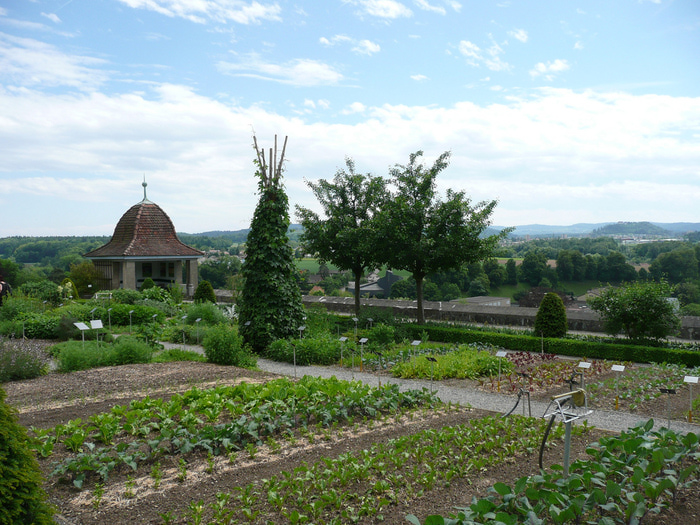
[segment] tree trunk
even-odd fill
[[[360,312],[360,280],[362,276],[362,271],[356,272],[355,270],[354,274],[355,278],[355,316],[359,318]]]
[[[425,322],[423,307],[423,276],[413,276],[416,282],[417,312],[417,324],[424,324]]]

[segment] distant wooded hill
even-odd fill
[[[618,222],[614,223],[579,223],[571,225],[557,226],[536,224],[516,226],[511,236],[541,236],[564,235],[574,236],[593,235],[637,235],[678,237],[687,233],[700,231],[700,223],[690,223],[686,222],[670,223],[635,222]]]
[[[21,236],[0,238],[0,258],[13,259],[19,263],[39,263],[68,269],[70,265],[81,261],[83,254],[109,242],[110,236],[45,236],[41,237]],[[556,236],[581,237],[587,236],[600,237],[625,235],[646,236],[658,238],[683,237],[692,242],[700,240],[700,223],[662,223],[640,222],[617,222],[619,223],[578,224],[563,226],[531,225],[517,226],[511,236],[521,238],[526,236],[543,238]],[[227,251],[245,243],[250,229],[233,231],[211,231],[194,234],[186,233],[178,233],[181,240],[188,245],[204,251],[213,250]],[[289,238],[294,243],[298,243],[302,230],[301,225],[295,224],[289,227]],[[489,235],[497,232],[503,227],[491,227],[484,233]]]

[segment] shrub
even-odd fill
[[[335,363],[340,359],[341,345],[339,340],[329,334],[322,334],[313,337],[309,337],[302,339],[280,339],[271,343],[266,352],[266,356],[271,359],[277,361],[292,363],[296,360],[296,364],[303,366],[312,364],[327,365]]]
[[[148,277],[143,281],[143,282],[140,288],[141,293],[142,292],[149,289],[156,287],[156,285],[152,278]]]
[[[696,303],[691,303],[682,307],[681,310],[682,315],[689,316],[700,316],[700,304]]]
[[[40,300],[17,294],[5,297],[3,300],[3,305],[0,309],[0,321],[11,320],[15,320],[21,317],[22,314],[29,313],[39,313],[45,310],[45,307]]]
[[[76,327],[74,323],[78,322],[78,319],[69,315],[64,315],[60,317],[56,333],[56,339],[64,341],[80,338],[80,330]]]
[[[373,324],[382,324],[390,326],[394,326],[396,323],[393,312],[391,308],[371,307],[365,307],[360,310],[358,318],[358,327],[364,327],[369,325],[369,319],[371,318]]]
[[[148,300],[162,302],[166,302],[170,300],[170,296],[168,292],[162,288],[156,286],[145,289],[142,288],[142,295],[143,299]]]
[[[155,309],[163,313],[165,317],[171,317],[175,315],[179,312],[176,306],[168,303],[157,300],[148,299],[144,298],[137,303],[137,305],[145,306],[150,308]]]
[[[61,299],[61,295],[57,283],[46,280],[35,282],[28,282],[23,284],[19,287],[19,291],[29,297],[35,298],[41,301],[46,301],[54,305],[58,305]]]
[[[64,278],[61,283],[59,288],[59,292],[62,298],[69,298],[78,299],[79,297],[78,291],[73,281],[69,278]]]
[[[535,335],[539,335],[545,337],[562,337],[566,335],[568,327],[566,312],[564,303],[558,294],[550,292],[545,295],[541,302],[535,318],[534,329]]]
[[[60,320],[58,316],[49,314],[35,313],[22,315],[19,320],[23,323],[23,332],[25,337],[33,339],[57,339]]]
[[[216,298],[214,290],[210,282],[206,280],[202,280],[198,285],[193,296],[193,300],[195,303],[199,303],[207,301],[212,303],[216,303]]]
[[[6,392],[0,387],[0,456],[2,460],[0,464],[0,523],[7,524],[29,524],[40,525],[54,523],[52,517],[54,511],[46,501],[46,495],[42,488],[42,478],[39,467],[35,457],[28,447],[29,438],[25,429],[18,423],[16,412],[5,402]]]
[[[181,285],[176,283],[172,283],[174,284],[169,285],[167,289],[171,299],[175,304],[179,304],[183,302],[184,297],[184,293],[183,289]]]
[[[142,299],[142,295],[139,291],[128,289],[119,289],[112,291],[112,299],[116,302],[122,304],[131,305],[135,304],[138,300]]]
[[[369,340],[370,344],[384,348],[393,343],[395,334],[395,329],[391,326],[383,324],[377,324],[370,329],[367,336]]]
[[[205,337],[210,327],[208,324],[204,326],[184,324],[175,324],[173,319],[170,324],[165,326],[162,331],[160,336],[160,340],[178,344],[199,344]]]
[[[184,350],[177,348],[170,348],[158,353],[153,357],[152,362],[162,363],[163,362],[191,361],[198,362],[206,362],[206,357],[197,352],[189,350]]]
[[[198,302],[188,306],[186,314],[185,323],[189,325],[194,325],[197,319],[201,319],[201,323],[213,326],[219,324],[226,323],[227,319],[222,311],[218,306],[211,302]]]
[[[18,339],[8,341],[4,340],[0,340],[0,383],[8,381],[28,379],[32,379],[47,374],[49,367],[49,356],[36,342],[29,340]]]
[[[116,366],[125,364],[144,363],[150,362],[152,355],[152,348],[146,343],[134,337],[120,336],[114,344],[93,341],[69,341],[56,344],[51,349],[52,353],[57,356],[57,370],[64,373],[106,366]]]
[[[51,352],[57,357],[57,372],[66,373],[81,370],[85,370],[108,365],[107,353],[103,343],[98,349],[97,342],[93,341],[87,341],[83,343],[80,341],[67,341],[55,345],[51,348]]]
[[[113,345],[110,360],[112,365],[117,365],[143,363],[147,363],[151,361],[153,350],[151,346],[146,342],[135,337],[126,335],[118,337]]]
[[[22,338],[23,326],[21,321],[15,320],[2,320],[0,323],[0,335],[5,336],[9,338]]]
[[[208,330],[203,342],[204,349],[207,360],[212,363],[222,365],[236,366],[244,368],[254,368],[257,364],[257,359],[244,344],[242,336],[239,335],[236,328],[224,324],[220,324]]]

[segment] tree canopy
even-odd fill
[[[380,177],[356,173],[354,161],[350,158],[345,158],[346,168],[338,170],[332,182],[322,179],[315,183],[306,181],[323,209],[325,219],[309,209],[299,206],[295,208],[304,230],[300,240],[307,251],[317,256],[322,263],[330,262],[341,270],[351,271],[355,279],[355,314],[360,315],[360,279],[366,271],[377,266],[381,259],[377,250],[379,243],[375,221],[375,215],[386,199],[386,189],[384,180]]]
[[[463,191],[447,190],[445,200],[441,199],[436,190],[436,178],[448,165],[450,152],[442,153],[431,166],[427,167],[420,163],[423,152],[419,151],[410,155],[408,165],[397,165],[389,171],[394,189],[378,216],[380,227],[381,250],[383,261],[392,268],[410,271],[416,282],[417,293],[418,323],[424,323],[423,304],[423,280],[428,274],[456,269],[465,264],[487,258],[491,255],[498,241],[511,231],[507,229],[492,236],[481,236],[490,223],[490,218],[498,201],[481,202],[473,205]]]
[[[623,332],[631,339],[662,339],[674,333],[680,326],[680,320],[675,311],[675,307],[669,299],[671,294],[671,288],[665,281],[659,282],[639,282],[629,283],[619,287],[610,287],[604,290],[600,295],[589,300],[589,305],[594,311],[598,312],[603,320],[606,333],[613,335]]]

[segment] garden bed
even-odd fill
[[[465,408],[435,409],[424,407],[378,418],[357,418],[354,423],[301,428],[290,438],[268,440],[262,445],[241,450],[236,454],[213,456],[201,450],[180,456],[163,456],[158,461],[158,475],[154,474],[154,462],[144,464],[134,471],[127,468],[115,469],[104,484],[93,477],[79,490],[69,481],[50,476],[55,463],[71,456],[67,450],[57,446],[54,454],[40,461],[50,499],[59,509],[58,522],[66,524],[115,523],[197,523],[197,516],[213,519],[218,503],[223,507],[223,498],[230,500],[226,508],[235,510],[235,523],[294,523],[292,508],[297,503],[275,507],[268,499],[270,491],[260,489],[285,472],[312,479],[311,467],[317,463],[337,470],[336,460],[349,463],[378,447],[446,427],[483,424],[493,414]],[[19,409],[21,423],[28,427],[47,428],[79,418],[86,421],[93,415],[144,397],[169,399],[190,389],[264,382],[275,378],[271,374],[194,362],[180,362],[103,368],[69,374],[52,374],[32,380],[6,383],[8,402]],[[400,482],[376,496],[376,478],[364,479],[359,473],[346,490],[358,497],[346,499],[342,510],[327,515],[341,523],[406,523],[405,515],[411,513],[421,518],[434,513],[449,515],[456,506],[468,504],[472,496],[484,496],[495,482],[514,483],[519,477],[538,473],[538,454],[532,444],[541,441],[542,428],[532,426],[514,433],[530,438],[530,445],[517,446],[499,462],[494,461],[499,451],[469,452],[469,456],[482,456],[487,460],[462,475],[419,485]],[[695,491],[681,494],[677,506],[653,519],[671,525],[698,522],[700,497]],[[575,437],[572,447],[572,458],[584,456],[586,446],[605,434],[595,430]],[[561,462],[563,445],[560,434],[545,452],[545,467]],[[442,465],[434,475],[461,461],[456,456],[440,458]],[[639,413],[658,410],[651,405],[662,401],[651,400],[640,404]],[[504,441],[502,447],[514,447],[515,441]],[[308,517],[313,508],[300,512]],[[362,508],[374,509],[363,516]],[[430,462],[413,459],[417,465]],[[328,523],[329,517],[314,521]],[[385,478],[396,473],[388,469]],[[422,470],[415,475],[428,476]]]

